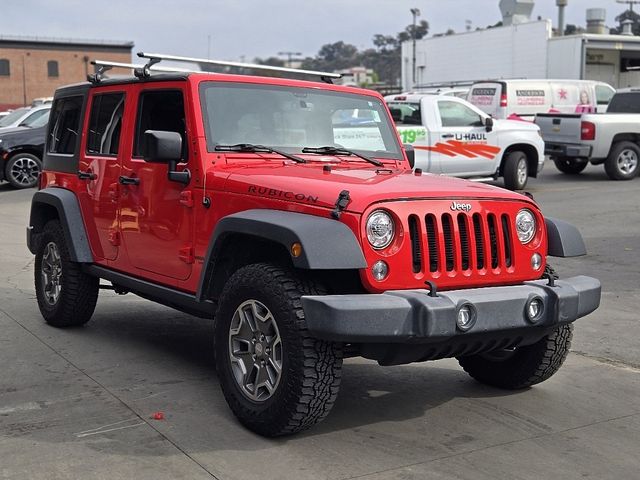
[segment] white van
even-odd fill
[[[584,80],[546,80],[510,79],[478,82],[472,85],[467,97],[468,101],[490,115],[495,118],[504,119],[514,115],[531,121],[537,113],[588,113],[605,112],[608,104],[615,92],[614,88],[603,82]]]

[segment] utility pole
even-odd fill
[[[633,5],[636,4],[640,4],[640,0],[616,0],[617,3],[624,4],[628,4],[629,6],[629,11],[633,12]]]
[[[291,68],[292,64],[292,60],[295,55],[295,57],[299,57],[303,54],[300,52],[287,51],[278,52],[279,57],[280,56],[286,56],[287,58],[287,67]]]
[[[412,74],[413,84],[412,86],[416,84],[416,28],[417,26],[416,21],[417,17],[421,15],[420,9],[416,8],[411,8],[410,11],[413,17],[412,42],[412,48],[413,46],[412,55]]]

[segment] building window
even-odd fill
[[[59,75],[58,62],[53,60],[47,61],[47,65],[48,77],[58,77]]]
[[[0,59],[0,76],[9,76],[10,74],[10,63],[8,59]]]

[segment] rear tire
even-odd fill
[[[587,167],[588,163],[587,161],[580,162],[574,158],[568,157],[558,157],[553,160],[555,165],[557,169],[563,173],[571,175],[576,175],[580,173]]]
[[[558,328],[534,344],[516,348],[513,352],[505,350],[458,358],[459,363],[468,374],[476,380],[487,385],[509,390],[526,388],[544,381],[557,372],[565,360],[570,348],[573,328],[572,323]]]
[[[638,174],[640,162],[640,147],[635,143],[627,141],[622,141],[614,144],[605,162],[605,171],[609,178],[613,180],[629,180],[633,178]]]
[[[521,190],[525,188],[528,180],[528,157],[523,151],[511,151],[505,160],[503,174],[505,187],[510,190]]]
[[[99,279],[83,272],[79,263],[71,261],[63,230],[58,220],[52,220],[47,223],[38,239],[36,251],[34,275],[37,302],[42,315],[47,323],[55,327],[69,327],[82,325],[89,321],[94,311],[98,297]]]
[[[22,153],[17,153],[6,162],[5,169],[5,179],[9,182],[11,186],[18,189],[31,188],[36,186],[42,169],[42,164],[40,159],[32,154]]]
[[[232,275],[222,292],[215,319],[214,336],[214,347],[216,367],[224,395],[232,411],[243,425],[258,434],[269,437],[291,434],[305,429],[321,421],[330,411],[337,397],[341,378],[342,350],[340,345],[314,338],[308,332],[300,298],[304,295],[325,293],[318,285],[301,277],[291,270],[268,264],[255,264],[241,268]]]

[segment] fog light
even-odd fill
[[[388,276],[389,268],[385,261],[380,260],[375,262],[371,268],[371,273],[375,280],[380,281],[384,280]]]
[[[472,305],[467,303],[462,305],[458,310],[456,323],[458,328],[462,331],[467,331],[472,328],[475,323],[476,319],[476,310]]]
[[[534,253],[531,258],[531,265],[534,270],[538,270],[541,268],[542,264],[542,257],[539,253]]]
[[[539,321],[542,317],[544,310],[544,305],[543,300],[539,297],[535,297],[530,300],[526,306],[526,313],[527,317],[530,322],[535,323]]]

